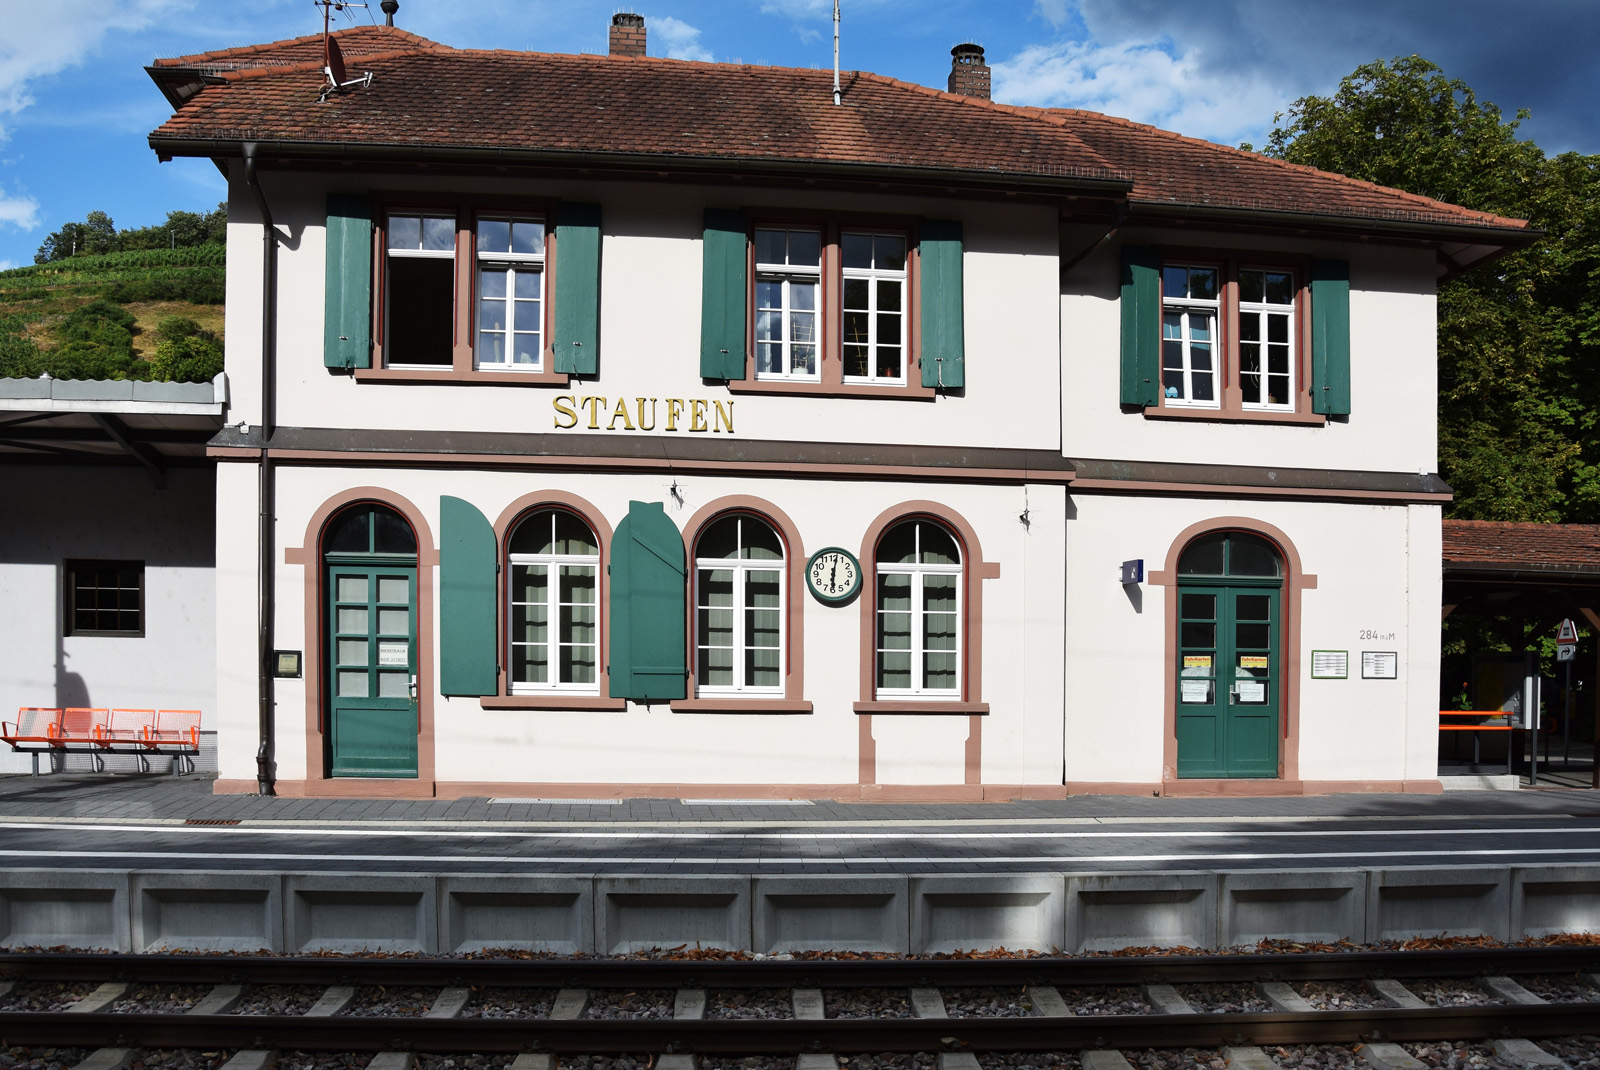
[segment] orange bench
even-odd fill
[[[1514,731],[1522,726],[1515,721],[1516,715],[1502,711],[1464,711],[1440,710],[1439,731],[1473,731],[1473,769],[1480,764],[1480,739],[1477,733],[1484,731]],[[1446,723],[1446,718],[1478,718],[1474,723]],[[1512,747],[1507,746],[1507,773],[1512,772]]]
[[[0,739],[17,752],[30,753],[33,759],[33,775],[38,775],[38,755],[42,753],[90,752],[97,771],[104,771],[104,753],[134,753],[139,759],[141,771],[148,771],[148,757],[151,753],[172,756],[174,775],[182,775],[186,763],[189,773],[194,769],[193,757],[199,753],[200,711],[111,708],[49,708],[21,707],[16,722],[0,722]]]

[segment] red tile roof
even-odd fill
[[[1600,570],[1600,525],[1522,523],[1456,520],[1444,520],[1443,525],[1443,558],[1446,568],[1572,572]]]
[[[1038,109],[1057,119],[1134,182],[1129,200],[1137,204],[1219,207],[1499,227],[1526,227],[1526,222],[1467,209],[1448,203],[1093,112],[1069,109]]]
[[[422,155],[456,150],[503,151],[522,155],[668,158],[701,164],[722,161],[824,170],[833,165],[1050,180],[1132,183],[1132,203],[1263,211],[1476,227],[1525,228],[1526,224],[1089,112],[1015,107],[923,87],[865,72],[844,72],[843,106],[832,105],[830,71],[704,63],[661,59],[452,49],[391,27],[362,27],[337,33],[351,77],[373,71],[371,88],[343,92],[321,104],[322,35],[157,62],[202,69],[213,77],[150,137],[163,154],[213,154],[219,143],[244,141],[409,151]]]

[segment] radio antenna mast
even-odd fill
[[[834,0],[832,16],[833,22],[833,45],[834,73],[832,94],[833,98],[833,104],[838,106],[841,102],[840,67],[839,57],[840,39],[840,0]]]
[[[359,78],[348,79],[340,47],[332,35],[330,26],[331,14],[335,10],[343,12],[351,8],[369,8],[368,3],[345,0],[312,0],[313,5],[323,7],[325,64],[323,71],[327,81],[319,97],[319,103],[326,103],[330,94],[358,85],[365,89],[371,85],[374,75],[369,71]]]

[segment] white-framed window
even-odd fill
[[[510,694],[561,692],[598,695],[598,639],[599,629],[598,574],[599,546],[592,528],[578,516],[559,508],[535,511],[517,525],[508,541],[508,681]]]
[[[1244,408],[1292,409],[1295,403],[1294,360],[1295,317],[1294,312],[1296,288],[1293,272],[1277,269],[1241,269],[1238,274],[1239,310],[1238,374]]]
[[[817,381],[820,375],[818,318],[820,291],[821,232],[816,230],[759,227],[755,231],[756,291],[756,378]]]
[[[511,371],[538,371],[542,369],[543,341],[545,238],[545,221],[534,217],[479,217],[476,228],[477,286],[477,340],[473,365],[480,370]]]
[[[842,290],[842,343],[843,379],[847,382],[900,384],[905,382],[906,358],[905,330],[907,237],[903,234],[851,232],[841,232]]]
[[[1162,389],[1164,405],[1216,408],[1220,403],[1217,368],[1220,297],[1219,274],[1217,267],[1168,264],[1162,269]]]
[[[747,514],[731,514],[709,524],[695,544],[695,633],[697,694],[782,694],[785,639],[785,566],[783,542],[773,527],[761,519]]]
[[[962,565],[959,547],[951,533],[935,522],[920,519],[904,522],[887,531],[878,546],[875,565],[876,670],[875,691],[877,698],[956,698],[961,694],[961,661]]]
[[[386,364],[391,367],[428,368],[448,367],[452,364],[454,301],[456,220],[452,213],[392,210],[386,217],[385,236],[387,278],[385,348]]]

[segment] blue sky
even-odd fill
[[[1600,79],[1600,19],[1596,0],[1526,0],[1514,10],[1495,0],[1060,0],[843,0],[842,65],[943,88],[952,44],[972,39],[986,47],[996,99],[1013,103],[1087,107],[1230,144],[1264,142],[1274,114],[1300,95],[1330,93],[1344,74],[1370,60],[1417,53],[1433,60],[1509,113],[1522,106],[1534,112],[1522,130],[1548,151],[1600,152],[1600,110],[1592,106]],[[160,222],[171,209],[207,210],[225,195],[220,174],[204,160],[155,161],[145,137],[170,111],[142,68],[153,59],[319,32],[321,11],[308,0],[0,0],[0,268],[30,263],[45,234],[96,209],[107,211],[121,228]],[[604,0],[402,0],[396,24],[449,45],[568,52],[604,52],[611,13],[631,9],[646,16],[651,55],[804,67],[831,67],[831,0]],[[374,0],[371,14],[355,8],[352,18],[383,20]]]

